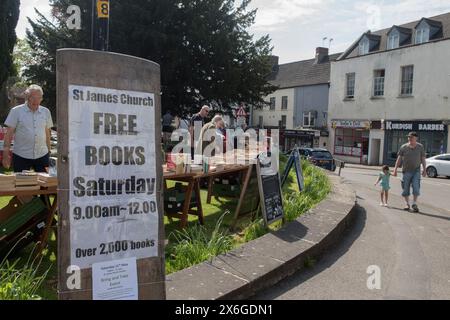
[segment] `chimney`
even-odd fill
[[[315,63],[317,64],[322,63],[324,60],[329,54],[329,49],[327,48],[322,47],[318,47],[316,48]]]
[[[276,73],[277,71],[278,73],[279,61],[279,57],[277,56],[271,55],[270,58],[270,63],[272,68],[272,72]]]

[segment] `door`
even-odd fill
[[[370,154],[369,165],[379,165],[380,152],[381,140],[379,139],[372,139],[370,145]]]

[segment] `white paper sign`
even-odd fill
[[[129,259],[117,260],[108,262],[94,263],[92,266],[93,296],[93,300],[138,300],[138,289],[136,258],[127,258]]]
[[[157,256],[158,240],[158,210],[156,202],[156,177],[155,146],[159,147],[159,139],[155,139],[155,102],[153,93],[127,91],[70,85],[69,90],[69,141],[70,187],[70,233],[71,264],[82,268],[88,268],[94,263],[122,259],[130,257],[143,258]]]

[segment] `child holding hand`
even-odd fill
[[[380,172],[377,180],[375,184],[375,187],[380,181],[381,191],[381,199],[380,206],[384,206],[387,207],[388,199],[388,195],[390,187],[390,180],[391,172],[390,174],[389,166],[386,165],[382,167],[382,172]]]

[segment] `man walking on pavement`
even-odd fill
[[[419,209],[417,205],[417,201],[420,194],[420,185],[421,175],[420,166],[422,163],[423,169],[422,176],[426,178],[426,162],[425,151],[423,145],[417,142],[418,136],[416,132],[410,132],[408,135],[408,143],[402,145],[398,153],[398,156],[393,173],[393,176],[397,176],[397,170],[402,162],[403,179],[402,177],[402,188],[403,190],[402,195],[406,201],[406,205],[404,209],[409,211],[411,207],[409,202],[410,190],[411,184],[413,191],[413,199],[412,208],[414,212],[419,212]]]

